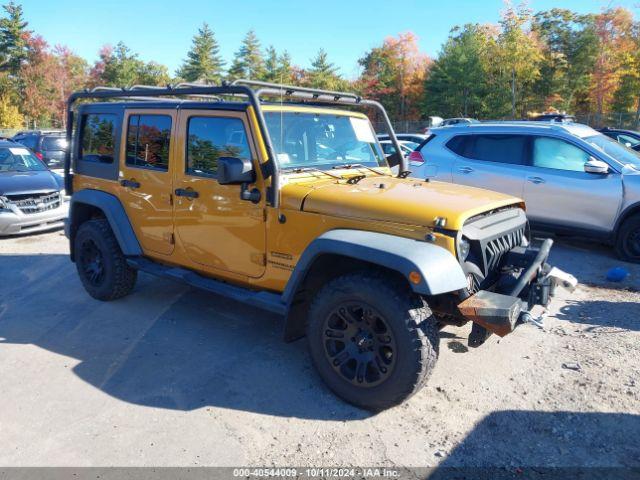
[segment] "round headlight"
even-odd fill
[[[470,245],[469,241],[462,237],[458,243],[458,255],[461,262],[464,262],[467,258],[469,254],[470,250]]]

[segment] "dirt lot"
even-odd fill
[[[80,285],[61,232],[42,235],[0,240],[0,438],[0,466],[147,466],[244,465],[477,466],[640,466],[640,267],[627,265],[631,274],[623,283],[607,284],[605,274],[609,267],[620,265],[606,249],[591,245],[557,244],[551,260],[576,275],[583,284],[569,299],[566,294],[555,300],[543,330],[526,324],[504,339],[491,338],[481,349],[467,350],[468,327],[443,331],[439,363],[427,387],[402,406],[374,416],[340,402],[321,384],[312,367],[303,341],[285,345],[281,340],[282,321],[278,317],[167,281],[142,275],[133,295],[114,303],[101,303],[90,298]]]

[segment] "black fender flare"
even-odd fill
[[[70,241],[71,258],[74,259],[74,253],[73,248],[75,235],[81,223],[87,219],[83,214],[82,206],[89,206],[97,208],[102,212],[109,223],[123,253],[127,256],[141,256],[143,252],[139,242],[137,238],[123,206],[119,199],[115,196],[106,192],[92,189],[84,189],[74,193],[71,197],[69,215],[65,227],[65,232]]]
[[[301,321],[292,302],[298,289],[303,283],[315,260],[326,254],[334,254],[367,262],[398,272],[406,279],[413,291],[421,295],[435,295],[458,291],[467,287],[467,279],[459,262],[448,250],[432,243],[376,232],[346,229],[336,229],[324,233],[311,242],[304,251],[296,265],[282,295],[282,300],[287,306],[287,318],[285,324],[285,340],[292,340],[301,336],[300,325]],[[420,282],[416,284],[408,280],[411,272],[418,272],[421,277]]]

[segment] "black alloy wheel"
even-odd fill
[[[373,387],[385,381],[394,369],[397,352],[396,342],[393,333],[382,315],[371,306],[361,302],[349,302],[340,305],[329,313],[324,323],[324,333],[323,340],[326,358],[336,372],[344,379],[354,385],[362,387]]]
[[[103,283],[105,276],[104,260],[101,251],[91,238],[87,238],[82,243],[78,259],[80,268],[83,270],[84,276],[92,286],[97,287]]]

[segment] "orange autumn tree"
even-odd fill
[[[610,111],[615,93],[618,89],[624,72],[625,60],[635,53],[637,45],[634,39],[634,21],[632,13],[628,10],[623,8],[615,8],[606,10],[595,17],[595,27],[598,38],[598,51],[592,76],[590,92],[590,100],[597,114],[601,114],[606,111]]]
[[[27,61],[21,65],[19,73],[22,85],[22,102],[21,109],[32,127],[64,126],[66,118],[66,100],[70,93],[85,86],[87,79],[87,62],[71,52],[68,48],[60,46],[51,49],[43,38],[38,35],[27,38],[28,52]]]
[[[358,88],[365,97],[377,99],[384,105],[392,119],[399,120],[420,119],[420,106],[423,95],[424,81],[431,61],[426,54],[420,52],[416,35],[410,32],[404,32],[395,37],[387,37],[380,47],[376,47],[369,51],[358,62],[364,70],[357,82]]]

